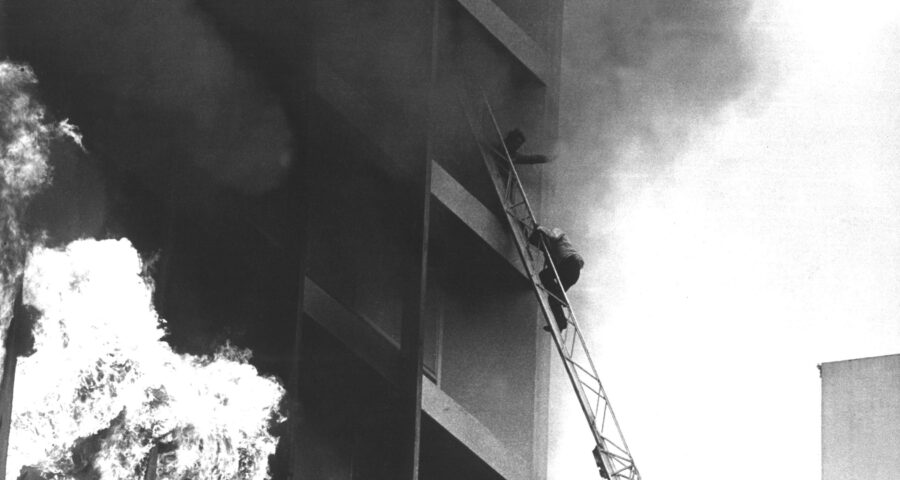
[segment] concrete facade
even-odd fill
[[[422,45],[431,42],[430,132],[428,142],[431,199],[424,315],[424,371],[421,405],[423,412],[421,478],[485,478],[538,479],[546,477],[549,343],[538,333],[540,320],[509,236],[498,215],[494,196],[458,102],[458,90],[472,87],[487,91],[502,125],[522,127],[529,134],[529,148],[547,147],[555,138],[559,46],[551,41],[561,27],[561,2],[522,2],[519,8],[557,9],[528,27],[547,30],[538,42],[497,3],[470,1],[435,3],[430,32],[416,32]],[[395,102],[414,104],[427,96],[410,84],[398,93],[389,86],[408,82],[408,73],[393,79],[391,68],[358,71],[365,62],[350,57],[359,54],[349,44],[361,41],[339,32],[349,13],[330,4],[321,14],[331,18],[318,56],[316,91],[325,108],[358,133],[369,151],[338,155],[345,158],[369,155],[379,174],[343,171],[323,184],[321,207],[312,208],[310,249],[311,267],[307,280],[305,312],[314,323],[329,331],[389,380],[401,362],[400,309],[399,273],[390,270],[404,254],[404,238],[365,239],[336,225],[317,241],[317,228],[333,219],[362,217],[366,231],[400,232],[404,219],[391,226],[384,219],[396,217],[401,199],[371,200],[405,182],[408,158],[414,158],[403,125],[384,122],[383,112]],[[362,21],[384,22],[371,28],[379,32],[409,21],[399,1],[396,17],[367,17]],[[333,250],[334,258],[315,260],[315,253],[333,246],[337,237],[360,241],[360,245]],[[347,262],[347,252],[361,252],[357,267],[341,270],[354,278],[334,278],[333,265]],[[332,186],[341,182],[337,175],[375,197],[337,194]],[[539,169],[523,173],[538,204],[542,187]],[[313,313],[313,301],[333,305],[332,313]],[[423,52],[396,52],[405,64]],[[408,45],[402,27],[397,44]],[[381,260],[372,258],[371,251],[387,253]],[[333,215],[346,201],[347,214]],[[378,177],[385,179],[382,186],[369,184]],[[383,39],[377,39],[375,49],[383,48]],[[400,111],[416,111],[407,105]],[[333,174],[332,167],[320,179]]]
[[[527,151],[544,152],[556,142],[563,0],[317,0],[308,2],[235,0],[141,3],[90,1],[83,15],[70,1],[12,1],[7,9],[12,27],[6,32],[11,56],[35,66],[51,106],[78,125],[89,140],[108,207],[96,228],[130,238],[141,252],[161,253],[155,276],[157,307],[168,323],[171,343],[181,351],[203,353],[226,339],[254,351],[254,364],[263,372],[281,377],[289,387],[292,418],[272,465],[275,479],[546,479],[550,339],[539,330],[542,322],[460,103],[462,91],[485,93],[503,129],[520,128],[527,134]],[[142,45],[142,64],[179,66],[172,77],[191,83],[194,72],[173,61],[189,43],[161,52],[141,28],[141,8],[148,16],[171,15],[193,33],[200,25],[212,39],[202,48],[228,43],[243,84],[266,90],[284,111],[296,145],[282,182],[269,190],[238,193],[196,181],[203,175],[178,160],[180,145],[167,141],[167,130],[178,130],[180,109],[140,95],[158,79],[130,77],[131,42]],[[542,166],[527,166],[520,173],[536,208],[542,200]],[[103,21],[120,24],[126,18],[138,34],[118,36],[101,29]],[[102,54],[83,63],[81,56],[115,50],[120,57]],[[204,83],[218,85],[211,73],[199,71]],[[422,374],[412,378],[418,355]],[[83,41],[87,54],[71,44]]]
[[[822,392],[822,480],[888,480],[900,478],[900,355],[885,356],[826,363],[821,364]]]

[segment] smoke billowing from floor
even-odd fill
[[[72,243],[64,250],[38,248],[31,253],[25,275],[25,301],[42,312],[36,322],[34,353],[19,360],[12,420],[11,447],[6,478],[18,478],[21,470],[37,473],[44,478],[97,478],[106,479],[145,478],[153,449],[158,453],[155,479],[189,478],[259,480],[269,478],[267,458],[275,452],[277,438],[268,431],[273,422],[281,421],[277,408],[285,391],[276,380],[259,376],[248,362],[250,353],[227,346],[212,358],[176,354],[161,338],[165,333],[151,303],[152,289],[144,277],[140,258],[127,240],[83,240]]]
[[[8,22],[6,41],[11,56],[29,61],[41,77],[44,93],[56,110],[70,116],[84,131],[91,154],[139,178],[144,185],[166,199],[194,207],[210,199],[209,193],[225,189],[251,195],[266,192],[281,184],[292,162],[292,139],[286,114],[274,92],[237,56],[211,20],[190,0],[90,0],[76,3],[63,0],[9,0],[5,6]]]
[[[698,128],[713,120],[722,107],[738,99],[756,84],[758,78],[755,34],[747,24],[754,6],[752,0],[673,0],[595,1],[567,2],[561,109],[564,165],[557,169],[557,196],[565,202],[573,194],[599,205],[608,188],[608,177],[614,168],[628,161],[642,163],[637,170],[650,173],[671,162]]]

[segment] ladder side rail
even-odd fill
[[[536,225],[536,219],[534,215],[533,210],[525,192],[505,142],[492,108],[488,100],[486,93],[482,92],[482,97],[488,113],[490,116],[494,129],[497,134],[506,160],[510,169],[510,172],[521,195],[525,202],[531,221]]]
[[[531,221],[533,225],[538,225],[533,210],[525,192],[511,156],[507,148],[500,128],[495,115],[486,94],[482,91],[482,98],[487,111],[490,117],[492,126],[498,138],[503,152],[503,156],[508,165],[510,173],[510,178],[514,178],[515,184],[523,200],[528,212]],[[549,249],[543,236],[540,240],[541,245],[541,249],[545,256],[545,261],[550,264],[556,281],[562,286],[555,263],[549,253]],[[566,293],[562,288],[560,288],[563,304],[569,312],[570,320],[572,324],[578,325],[577,318]],[[587,353],[587,349],[580,328],[576,328],[576,335],[584,350],[594,376],[599,378],[594,364],[592,359]]]
[[[535,291],[543,310],[547,313],[550,311],[548,300],[537,292],[544,289],[538,276],[534,265],[529,262],[524,250],[527,248],[528,242],[524,237],[524,233],[513,221],[508,212],[506,216],[514,235],[516,242],[516,246],[533,286],[538,287]],[[498,170],[496,165],[491,158],[482,151],[486,166],[491,174],[493,184],[498,193],[502,193],[495,179],[502,178]],[[548,322],[555,337],[559,336],[559,331],[554,322]],[[542,240],[543,253],[549,257],[546,245]],[[511,159],[507,156],[511,171],[514,175],[515,173]],[[569,357],[560,347],[560,352],[564,359]],[[521,184],[516,176],[515,183],[520,190]],[[531,210],[529,205],[529,211],[532,221],[535,219]],[[521,192],[527,203],[527,198],[522,190]],[[557,346],[562,345],[557,340]],[[548,259],[552,265],[552,259]],[[549,317],[552,318],[552,311],[551,313]],[[567,369],[571,368],[568,364]],[[478,148],[481,149],[480,143]],[[577,377],[577,373],[573,371]]]
[[[562,359],[571,380],[577,383],[575,390],[596,440],[602,445],[605,453],[628,463],[616,472],[636,470],[626,441],[616,416],[597,372],[596,367],[590,354],[567,295],[562,289],[562,300],[545,288],[540,288],[550,296],[562,301],[564,308],[569,312],[569,321],[575,332],[571,353],[560,345],[559,338],[564,337],[561,333],[556,336],[556,323],[548,320],[556,337],[554,339]],[[501,141],[510,171],[509,178],[514,178],[516,186],[523,198],[523,203],[527,206],[530,219],[535,226],[537,224],[511,157],[506,149],[501,132],[489,104],[485,98],[485,104],[491,117],[494,129]],[[604,405],[604,415],[602,419],[605,427],[606,414],[612,419],[621,445],[602,434],[604,427],[597,428],[596,417],[601,400]],[[541,250],[550,265],[556,280],[561,284],[556,266],[549,254],[549,249],[544,239],[541,237]],[[512,220],[520,220],[508,208],[504,208],[511,226],[516,234],[517,244],[525,242],[520,236],[521,232]],[[575,368],[580,369],[594,381],[600,392],[595,391],[590,385],[583,381]],[[582,388],[591,389],[597,396],[597,407],[593,407]],[[580,346],[589,368],[574,359],[575,349]],[[485,157],[489,169],[493,170],[492,177],[502,178],[489,157]],[[607,445],[611,445],[625,454],[624,456],[611,452]],[[549,306],[544,304],[544,299],[538,294],[546,317]],[[533,282],[535,281],[533,273],[534,265],[529,265]],[[521,260],[526,263],[524,255]],[[613,471],[610,467],[606,471]]]
[[[592,359],[588,351],[581,331],[577,328],[576,333],[576,338],[582,349],[584,354],[584,358],[588,361],[590,369],[588,373],[592,375],[595,380],[601,396],[607,405],[607,411],[603,413],[610,415],[615,427],[618,432],[625,451],[631,454],[624,436],[621,432],[621,427],[609,401],[607,392],[603,386]],[[575,362],[578,367],[584,369],[580,362]],[[572,357],[575,356],[573,351]],[[574,312],[572,312],[574,317]]]
[[[576,315],[565,291],[561,288],[564,305],[569,314],[569,321],[575,325],[575,335],[582,348],[585,357],[589,363],[593,377],[597,379],[599,387],[603,392],[603,396],[620,438],[626,450],[630,454],[624,436],[621,432],[621,428],[610,404],[604,388],[599,380],[599,374],[586,346],[581,330],[578,326]],[[537,224],[533,211],[515,167],[514,163],[503,138],[502,133],[486,94],[482,91],[482,97],[494,130],[497,135],[510,171],[510,177],[515,179],[516,186],[522,196],[533,224]],[[561,284],[556,266],[549,254],[549,250],[545,240],[541,237],[541,249],[545,256],[546,261],[550,264],[556,281]]]
[[[577,323],[577,319],[565,292],[562,291],[564,306],[570,315],[569,322],[573,324],[575,332],[573,340],[572,352],[560,351],[561,355],[568,361],[563,364],[569,364],[582,370],[594,380],[602,393],[597,393],[598,403],[602,399],[604,403],[604,425],[607,411],[613,420],[619,439],[624,445],[620,446],[598,431],[596,423],[596,412],[600,408],[593,408],[582,388],[590,387],[586,382],[582,381],[577,371],[570,367],[566,369],[570,372],[570,379],[576,382],[575,389],[590,424],[597,440],[604,447],[604,453],[615,456],[606,445],[611,444],[616,448],[625,452],[631,462],[630,453],[608,398],[597,373],[595,365],[590,355],[580,329]],[[510,169],[509,179],[514,179],[516,186],[523,198],[524,202],[528,209],[529,217],[533,224],[537,223],[535,219],[523,187],[508,151],[502,138],[502,133],[489,103],[485,97],[485,103],[491,118],[494,129],[504,148],[504,156]],[[559,282],[558,272],[547,247],[545,240],[541,237],[541,249],[552,269],[556,280]],[[590,371],[574,359],[574,351],[579,343],[582,349],[584,357],[588,360]],[[523,242],[523,238],[517,238],[517,242]],[[506,213],[510,214],[509,209],[505,209]],[[557,330],[553,324],[552,329]],[[546,307],[542,301],[542,307]],[[628,469],[627,467],[619,471]],[[559,343],[557,339],[557,347]],[[603,430],[602,426],[599,430]]]
[[[602,425],[597,433],[603,438],[605,453],[614,455],[605,445],[610,444],[627,455],[633,465],[630,450],[605,389],[602,384],[580,328],[575,318],[575,314],[568,301],[567,295],[563,292],[566,307],[570,316],[569,320],[574,328],[572,351],[560,351],[564,358],[573,364],[577,368],[582,370],[594,380],[600,392],[598,396],[598,404],[601,400],[604,405],[603,417],[601,417]],[[607,415],[612,419],[618,438],[622,445],[619,445],[604,435],[606,420]],[[588,360],[589,370],[575,359],[576,349],[580,346],[584,358]],[[581,381],[580,386],[590,388],[585,382]],[[589,405],[595,415],[599,408],[594,409]],[[554,266],[554,273],[559,279]]]
[[[597,442],[603,447],[603,453],[630,463],[616,472],[629,471],[634,468],[630,452],[618,422],[588,350],[582,333],[566,293],[562,291],[562,300],[553,293],[541,288],[550,296],[562,301],[569,314],[570,327],[576,332],[572,338],[572,351],[568,351],[560,345],[559,338],[564,338],[560,332],[555,340],[560,354],[564,360],[564,364],[575,389],[583,410]],[[582,370],[596,385],[600,392],[597,393],[597,407],[593,406],[583,389],[592,387],[587,382],[583,381],[577,369]],[[620,445],[603,434],[607,413],[613,420]],[[542,237],[541,242],[541,250],[552,269],[555,278],[559,283],[559,276],[546,243]],[[598,428],[596,414],[599,409],[600,400],[604,405],[603,426]],[[588,363],[587,367],[575,359],[576,350],[579,345]],[[545,299],[538,294],[546,318],[553,314],[548,315],[549,305],[544,304]],[[516,229],[517,244],[526,242],[521,236],[521,229]],[[627,457],[616,454],[609,449],[610,445],[619,450],[624,452]],[[547,319],[553,331],[558,330],[554,322]],[[613,471],[612,465],[607,465],[607,471]],[[521,190],[521,183],[517,181],[517,185]],[[515,226],[510,218],[511,227]],[[532,264],[532,281],[534,267]],[[609,463],[609,458],[604,459]]]
[[[504,159],[505,159],[509,168],[509,177],[513,179],[527,209],[532,224],[537,226],[537,222],[512,158],[507,148],[500,128],[486,94],[482,92],[483,102],[490,117],[492,126],[500,142]],[[560,299],[569,314],[569,320],[575,327],[575,335],[583,350],[590,366],[590,372],[585,371],[596,379],[600,389],[603,390],[595,364],[589,354],[574,311],[565,291],[560,287],[562,299]],[[549,264],[553,272],[555,279],[560,286],[562,285],[555,263],[549,253],[549,249],[544,238],[540,238],[540,247],[545,257],[545,261]],[[607,399],[604,390],[604,399]],[[555,297],[557,295],[547,292]],[[618,429],[618,421],[616,425]]]
[[[492,179],[492,183],[499,198],[505,203],[510,197],[512,182],[521,196],[531,225],[525,225],[521,218],[514,215],[506,205],[501,205],[514,236],[517,250],[522,260],[548,325],[558,351],[563,360],[563,365],[572,385],[601,454],[600,459],[603,463],[606,472],[616,479],[623,478],[620,473],[627,470],[632,473],[627,479],[640,478],[630,453],[625,449],[625,457],[610,451],[607,444],[622,450],[615,442],[607,439],[601,432],[596,422],[596,414],[584,390],[586,383],[582,381],[574,365],[588,372],[574,361],[564,347],[563,336],[555,322],[547,298],[540,294],[542,283],[535,272],[536,268],[529,259],[533,260],[523,226],[537,226],[534,214],[505,143],[489,102],[484,94],[484,102],[503,149],[505,159],[509,169],[509,178],[503,179],[495,160],[484,148],[475,130],[475,125],[461,100],[471,132],[476,139],[476,143]],[[567,296],[563,290],[564,307],[569,312],[576,335],[573,339],[573,351],[579,343],[593,373],[591,376],[603,394],[598,396],[598,403],[602,399],[604,406],[604,412],[612,412],[612,407],[600,382],[594,365],[588,351]],[[541,238],[541,250],[557,281],[559,277],[545,240]],[[618,425],[618,421],[613,417],[619,438],[624,443],[624,438]],[[622,468],[614,469],[612,464],[615,459],[622,464]],[[501,182],[507,180],[505,189]]]
[[[630,456],[630,451],[625,438],[621,431],[621,428],[616,415],[608,399],[608,395],[600,380],[596,370],[596,368],[587,348],[586,343],[579,327],[576,331],[576,336],[584,353],[584,356],[590,364],[590,368],[593,373],[603,397],[608,406],[608,413],[613,422],[614,425],[619,434],[619,437],[622,443],[622,449]],[[569,310],[573,320],[574,320],[575,314],[571,307]]]
[[[519,177],[514,163],[503,138],[502,132],[496,120],[496,117],[485,93],[482,92],[483,102],[490,117],[492,126],[499,140],[502,150],[502,156],[506,161],[509,168],[509,178],[513,180],[527,210],[530,221],[533,226],[537,224],[536,218],[523,186]],[[545,261],[550,264],[556,280],[561,286],[561,284],[555,263],[549,253],[549,249],[544,238],[540,237],[540,247],[545,257]],[[570,303],[564,290],[561,287],[562,298],[564,306],[568,308],[571,315],[574,320],[574,311],[570,308]]]
[[[596,417],[585,392],[581,387],[582,382],[578,373],[572,365],[561,341],[562,335],[552,316],[547,298],[539,294],[540,288],[533,288],[546,321],[551,329],[551,334],[558,351],[563,360],[563,365],[579,401],[580,406],[594,438],[595,442],[604,454],[608,451],[606,439],[601,435],[596,422]],[[521,229],[514,223],[507,211],[506,217],[516,241],[516,246],[533,286],[537,287],[540,283],[540,279],[536,275],[534,266],[527,259],[524,250],[528,248],[528,244]],[[492,178],[492,183],[500,198],[504,198],[497,180],[502,178],[494,159],[485,153],[479,142],[479,149]],[[608,456],[600,455],[607,472],[615,471]],[[542,241],[543,253],[549,257],[546,244]],[[511,169],[514,173],[511,159],[507,158]],[[517,185],[521,189],[521,183],[517,181]],[[529,210],[533,221],[533,213]]]
[[[598,383],[600,383],[596,367],[591,357],[579,325],[577,321],[576,315],[573,309],[569,307],[570,320],[576,327],[575,334],[577,341],[584,353],[584,356],[587,360],[590,366],[590,369],[598,380]],[[563,291],[567,305],[569,305],[568,296]],[[603,390],[602,383],[599,387]],[[618,426],[618,422],[616,422],[617,428]],[[604,395],[605,397],[605,390]]]

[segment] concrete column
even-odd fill
[[[314,160],[315,150],[313,135],[316,111],[314,107],[315,84],[317,64],[314,10],[308,1],[297,2],[300,21],[296,33],[297,37],[290,42],[294,57],[299,58],[293,90],[289,95],[294,101],[291,108],[296,127],[296,149],[294,163],[300,186],[294,192],[293,202],[296,207],[296,221],[298,225],[298,231],[295,260],[297,268],[297,297],[290,371],[287,388],[290,401],[289,420],[290,449],[289,454],[289,477],[295,480],[302,478],[304,453],[311,445],[306,445],[308,437],[300,431],[304,427],[305,417],[300,393],[302,373],[307,366],[302,364],[303,353],[302,349],[305,318],[305,291],[308,269],[308,255],[310,187],[315,180],[310,178],[312,170],[308,164]]]
[[[431,45],[428,54],[429,63],[427,73],[429,83],[428,98],[424,116],[427,120],[425,133],[425,147],[421,158],[414,159],[412,179],[414,191],[412,210],[414,233],[414,250],[411,254],[405,277],[404,302],[401,331],[401,363],[400,387],[403,449],[404,453],[402,479],[418,480],[421,433],[421,422],[424,330],[422,326],[426,308],[426,295],[430,218],[433,136],[434,129],[432,112],[435,99],[435,86],[437,70],[437,56],[438,26],[440,10],[439,0],[432,0],[429,5],[432,21],[430,28]]]

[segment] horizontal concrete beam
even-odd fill
[[[504,229],[500,220],[491,211],[472,195],[435,161],[432,165],[432,195],[445,206],[524,277],[528,278],[520,259],[511,234]]]
[[[530,478],[526,467],[527,463],[509,450],[482,424],[432,382],[428,378],[423,378],[422,389],[422,407],[425,412],[505,479],[510,480],[525,480]]]
[[[351,311],[307,277],[304,286],[304,311],[314,321],[339,340],[351,351],[372,367],[393,385],[398,385],[400,350],[399,344],[366,319]],[[423,375],[422,409],[491,468],[508,480],[525,480],[529,478],[525,467],[527,463],[510,451],[482,424],[432,382],[428,377]]]
[[[499,7],[492,0],[456,0],[466,10],[502,44],[529,70],[545,85],[553,85],[549,78],[552,73],[551,63],[545,51],[526,33]]]
[[[304,284],[304,312],[331,334],[345,344],[348,348],[372,367],[393,384],[397,385],[399,369],[399,344],[385,333],[376,327],[374,323],[351,311],[322,289],[317,284],[307,277]]]

